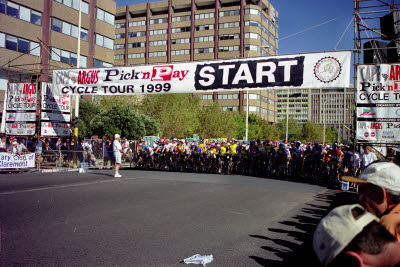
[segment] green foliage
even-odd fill
[[[306,142],[312,142],[318,140],[316,141],[322,142],[323,134],[323,126],[316,124],[313,122],[310,121],[303,125],[301,132],[300,138],[301,136],[301,141]]]
[[[150,135],[157,135],[160,131],[160,126],[154,119],[135,111],[131,105],[115,103],[108,106],[99,108],[100,107],[87,101],[83,100],[80,105],[80,110],[79,133],[79,137],[89,137],[93,135],[97,135],[101,137],[107,137],[112,138],[117,133],[129,139],[137,139],[143,136]]]
[[[221,137],[232,138],[234,134],[235,130],[235,122],[231,119],[232,115],[228,112],[224,112],[220,107],[217,102],[216,102],[211,105],[205,106],[199,109],[198,114],[198,120],[199,124],[196,132],[203,138],[219,138]]]
[[[288,142],[293,142],[300,139],[301,133],[301,128],[293,118],[289,118],[288,121]],[[280,134],[280,139],[282,140],[286,140],[286,119],[282,119],[277,125],[277,128]]]
[[[249,114],[249,121],[248,138],[249,140],[256,139],[268,139],[273,140],[279,138],[279,133],[277,129],[256,115],[254,114]],[[234,137],[238,139],[242,139],[245,135],[246,127],[246,112],[241,112],[232,118],[236,125],[235,128]]]
[[[337,142],[338,135],[336,130],[330,126],[327,126],[325,132],[325,143],[329,144]]]

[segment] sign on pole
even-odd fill
[[[340,52],[332,52],[286,55],[245,59],[226,60],[203,62],[194,62],[158,65],[149,65],[93,69],[70,69],[53,71],[53,86],[57,94],[80,95],[117,95],[140,94],[185,93],[201,93],[219,91],[300,88],[342,88],[350,86],[350,61],[351,55],[350,51]]]
[[[359,65],[357,69],[357,77],[358,77],[356,106],[357,126],[356,136],[358,141],[383,142],[400,142],[400,65],[392,64],[379,64],[377,65]]]

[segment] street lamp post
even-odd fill
[[[289,90],[287,96],[287,101],[286,116],[286,142],[288,142],[288,126],[289,110]]]
[[[323,144],[325,144],[325,140],[326,126],[326,109],[325,107],[326,101],[324,101],[322,102],[323,106],[323,110],[322,108],[324,114],[323,121]]]

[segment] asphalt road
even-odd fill
[[[270,179],[231,175],[216,175],[122,170],[123,179],[112,178],[111,171],[95,171],[87,174],[71,173],[29,173],[0,176],[0,212],[1,226],[0,265],[88,266],[183,266],[182,260],[195,254],[213,254],[215,260],[206,266],[312,266],[316,264],[310,243],[314,229],[319,220],[332,207],[350,199],[348,193],[342,193],[313,185]]]

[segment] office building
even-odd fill
[[[277,42],[278,27],[276,23],[278,13],[267,0],[166,0],[154,2],[117,7],[115,22],[114,65],[158,64],[191,61],[202,61],[248,57],[276,55],[278,47]],[[249,111],[256,114],[271,123],[276,123],[276,105],[277,97],[274,90],[258,90],[249,92]],[[247,92],[232,91],[232,92],[201,94],[202,104],[218,101],[223,110],[230,111],[245,111],[247,106]]]

